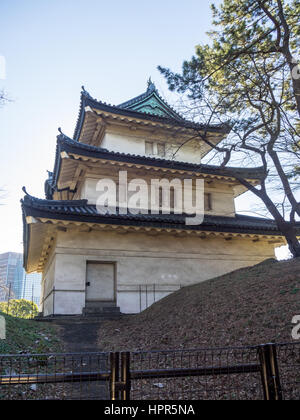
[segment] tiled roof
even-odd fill
[[[232,168],[228,167],[222,168],[218,166],[199,164],[195,164],[170,160],[123,153],[116,152],[94,146],[84,144],[73,140],[61,133],[57,138],[57,148],[54,171],[52,178],[46,181],[46,197],[51,198],[50,190],[54,191],[57,183],[60,167],[61,158],[59,154],[63,151],[87,157],[96,158],[120,162],[133,163],[162,168],[174,169],[195,172],[210,175],[215,175],[229,177],[233,177],[238,176],[246,179],[261,180],[264,175],[263,168]]]
[[[77,221],[89,223],[95,223],[111,225],[138,226],[180,229],[187,230],[212,231],[234,233],[242,233],[268,235],[281,235],[274,220],[247,216],[245,215],[236,215],[235,217],[213,216],[206,215],[202,224],[197,226],[189,226],[185,224],[185,220],[188,216],[184,214],[180,215],[163,215],[141,214],[137,215],[127,214],[128,215],[112,214],[102,215],[98,213],[96,206],[88,204],[88,200],[70,201],[58,201],[37,199],[27,195],[22,202],[23,212],[24,216],[29,216],[59,220]],[[299,233],[300,231],[300,222],[299,224]]]
[[[146,92],[118,106],[119,108],[135,110],[141,112],[152,115],[157,115],[162,116],[168,118],[172,118],[178,121],[184,122],[185,120],[182,116],[171,107],[160,95],[154,84],[150,79],[148,83],[148,88]]]
[[[264,176],[263,167],[249,168],[223,167],[211,165],[190,163],[178,161],[131,154],[116,152],[94,146],[84,144],[68,139],[65,135],[61,135],[58,139],[62,149],[67,152],[71,152],[81,154],[85,156],[95,157],[108,160],[147,165],[151,166],[171,169],[175,169],[222,176],[234,177],[234,174],[250,179],[255,179],[259,180]]]
[[[94,109],[124,116],[146,120],[183,127],[188,129],[207,130],[212,132],[228,134],[232,128],[225,124],[221,125],[205,125],[192,122],[183,118],[167,104],[163,100],[155,90],[155,94],[160,100],[165,110],[165,115],[159,115],[145,111],[140,111],[136,110],[137,101],[141,101],[150,97],[148,90],[146,93],[139,96],[118,106],[112,105],[95,99],[82,87],[79,114],[73,138],[77,141],[79,139],[84,119],[85,111],[85,107],[89,106]]]

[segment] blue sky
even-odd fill
[[[205,0],[154,0],[150,2],[131,0],[110,2],[99,0],[0,0],[0,56],[4,56],[6,61],[6,80],[0,80],[0,89],[4,88],[13,101],[0,110],[0,161],[1,173],[0,186],[6,189],[5,205],[0,206],[0,252],[11,251],[22,251],[22,226],[20,200],[23,194],[21,189],[24,184],[33,196],[44,197],[43,186],[47,170],[53,168],[57,128],[61,127],[66,134],[72,136],[78,113],[81,85],[85,86],[92,96],[113,104],[120,103],[145,91],[147,79],[151,76],[163,96],[172,101],[165,82],[157,70],[157,65],[163,65],[179,71],[183,60],[191,57],[197,44],[207,42],[206,32],[211,28],[210,2]],[[244,201],[238,205],[244,211]]]

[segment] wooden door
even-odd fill
[[[115,267],[113,263],[87,262],[87,276],[86,297],[86,301],[94,301],[111,302],[115,301]]]

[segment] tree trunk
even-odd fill
[[[279,228],[285,237],[290,251],[294,258],[296,258],[300,257],[300,243],[296,235],[296,230],[294,226],[287,222],[283,223],[285,224],[280,224]]]
[[[300,79],[299,70],[296,70],[297,66],[297,65],[296,61],[292,61],[289,65],[292,75],[292,81],[293,89],[295,97],[296,104],[299,117],[300,117]]]

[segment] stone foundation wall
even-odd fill
[[[268,258],[274,257],[274,246],[266,241],[253,242],[251,239],[235,238],[229,241],[219,237],[213,237],[205,239],[189,236],[180,236],[164,233],[156,235],[141,233],[123,233],[102,231],[82,232],[75,230],[68,230],[58,234],[52,262],[44,276],[44,293],[49,293],[53,284],[55,288],[55,315],[62,315],[81,314],[85,306],[86,276],[87,261],[108,262],[116,264],[116,284],[117,304],[123,313],[136,313],[160,299],[182,287],[201,282],[243,267],[254,265]],[[53,296],[50,295],[44,302],[44,315],[49,315],[53,313]]]

